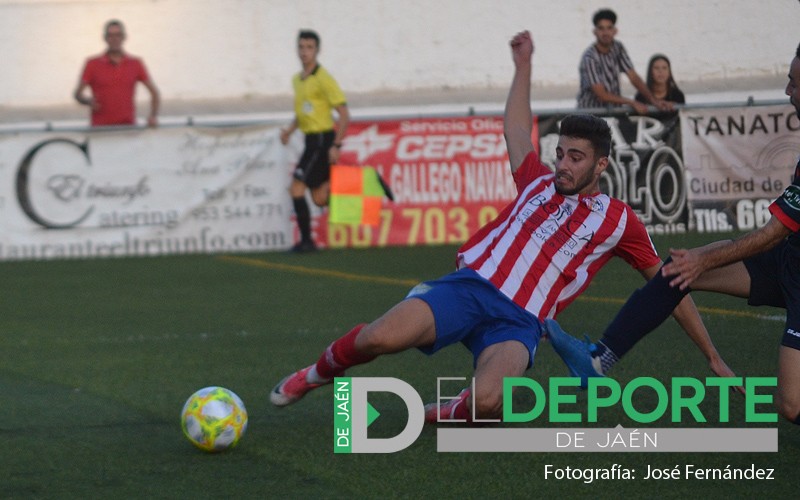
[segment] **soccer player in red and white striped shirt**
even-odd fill
[[[502,415],[502,379],[520,376],[531,366],[543,330],[542,321],[554,317],[583,292],[599,269],[614,255],[621,257],[648,279],[657,273],[662,264],[644,227],[628,205],[599,192],[599,178],[608,165],[611,142],[610,129],[603,119],[588,115],[573,115],[562,120],[554,173],[542,164],[531,143],[532,119],[530,100],[533,42],[529,32],[518,33],[511,41],[515,72],[506,105],[504,127],[510,165],[519,195],[497,218],[478,231],[458,252],[458,270],[444,277],[418,285],[398,304],[373,323],[359,325],[327,347],[316,363],[287,376],[271,392],[271,402],[279,407],[296,402],[312,389],[330,382],[349,368],[380,356],[416,347],[428,354],[460,341],[472,352],[475,360],[474,383],[455,400],[426,407],[426,421],[492,419]],[[684,300],[676,309],[675,316],[711,362],[718,375],[732,375],[716,351],[691,300]]]

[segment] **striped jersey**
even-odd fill
[[[624,46],[619,41],[614,41],[609,52],[604,54],[598,51],[595,43],[586,49],[581,59],[579,67],[580,89],[578,96],[578,108],[597,108],[606,106],[606,104],[599,100],[590,87],[600,82],[610,94],[621,95],[619,75],[633,69],[633,64]]]
[[[584,291],[600,268],[615,255],[622,258],[638,271],[662,263],[645,228],[628,204],[604,194],[563,196],[555,191],[555,175],[542,163],[535,152],[531,152],[514,174],[518,195],[497,217],[474,234],[458,251],[458,268],[469,267],[496,286],[502,293],[540,319],[553,318]]]

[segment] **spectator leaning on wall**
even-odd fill
[[[119,20],[111,20],[106,23],[104,33],[107,49],[103,54],[87,59],[77,86],[74,92],[74,97],[79,103],[91,107],[91,126],[126,125],[136,124],[135,101],[135,88],[137,82],[142,82],[151,94],[150,114],[147,119],[147,125],[153,127],[157,125],[157,116],[160,103],[159,92],[149,75],[142,60],[125,53],[122,47],[126,37],[124,26]],[[91,96],[84,95],[87,88],[91,90]]]

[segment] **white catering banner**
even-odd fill
[[[295,150],[280,145],[278,127],[268,126],[226,128],[174,128],[110,131],[22,133],[0,135],[0,260],[65,258],[257,251],[284,249],[291,246],[291,205],[287,189]]]
[[[724,232],[734,230],[749,230],[762,225],[769,219],[768,205],[790,184],[800,147],[800,122],[793,107],[788,105],[717,108],[693,108],[680,110],[683,161],[686,171],[687,198],[692,211],[690,226],[699,232]]]

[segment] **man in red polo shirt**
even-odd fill
[[[160,98],[158,90],[150,78],[141,59],[126,54],[122,48],[125,37],[124,27],[120,21],[112,20],[106,23],[104,38],[108,46],[105,53],[87,60],[77,87],[74,92],[74,97],[78,102],[91,108],[91,126],[124,125],[134,125],[136,120],[134,96],[136,83],[141,81],[151,94],[150,113],[147,120],[148,126],[156,127]],[[87,87],[91,89],[91,97],[83,94]]]

